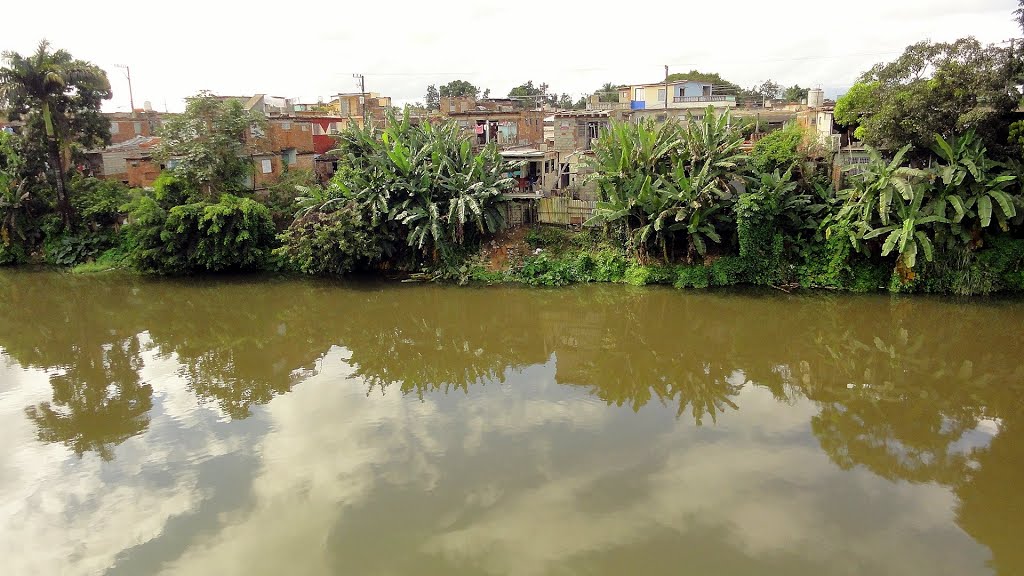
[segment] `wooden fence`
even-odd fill
[[[577,200],[561,197],[551,197],[538,200],[537,213],[538,223],[571,226],[582,226],[592,215],[596,202],[592,200]]]

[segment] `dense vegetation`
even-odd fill
[[[762,139],[749,155],[739,151],[740,136],[728,127],[728,118],[708,115],[687,125],[618,124],[595,145],[595,178],[601,199],[589,224],[604,228],[571,239],[551,233],[533,234],[526,239],[543,252],[526,258],[509,276],[529,283],[558,285],[573,282],[607,281],[701,287],[744,283],[782,287],[797,286],[865,291],[881,289],[968,294],[1024,289],[1024,243],[1021,225],[1024,203],[1015,165],[995,161],[972,130],[950,141],[936,136],[928,168],[913,168],[906,162],[909,146],[888,159],[872,149],[870,162],[848,178],[849,187],[834,191],[827,171],[794,127],[779,131],[773,139]]]
[[[130,190],[118,183],[91,178],[80,160],[82,151],[109,141],[109,128],[98,107],[110,90],[102,71],[44,43],[29,58],[7,53],[0,75],[0,106],[25,124],[18,134],[0,133],[0,264],[35,262],[97,270],[119,267],[168,274],[262,270],[336,276],[362,272],[457,281],[509,281],[546,285],[600,281],[699,287],[740,284],[975,294],[1024,289],[1024,203],[1020,185],[1024,124],[1016,119],[1022,58],[1003,47],[984,47],[970,38],[947,44],[916,44],[894,62],[876,66],[837,104],[836,117],[872,145],[869,162],[842,176],[834,172],[831,153],[820,148],[814,135],[793,124],[764,136],[748,152],[741,145],[750,126],[710,112],[686,122],[613,124],[594,144],[591,183],[600,199],[585,229],[574,233],[534,228],[526,237],[529,247],[496,264],[488,259],[486,248],[504,227],[505,195],[514,185],[507,165],[493,146],[477,152],[456,124],[415,124],[407,117],[390,117],[384,127],[350,125],[337,139],[338,170],[326,186],[315,185],[310,173],[288,171],[266,189],[254,190],[251,155],[262,147],[267,120],[234,102],[203,93],[189,100],[186,111],[164,124],[158,157],[169,166],[150,190]],[[451,83],[438,93],[476,93],[474,85]],[[540,91],[527,82],[521,93]]]

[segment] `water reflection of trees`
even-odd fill
[[[24,366],[48,371],[52,391],[52,399],[26,408],[27,415],[36,424],[38,436],[42,441],[62,443],[79,455],[92,450],[105,459],[111,459],[113,448],[125,440],[146,430],[152,405],[152,387],[141,381],[139,373],[142,364],[138,325],[133,318],[119,312],[135,298],[125,286],[110,282],[88,283],[50,273],[18,273],[0,276],[0,288],[6,296],[6,305],[0,308],[0,325],[5,326],[0,342],[6,354]]]
[[[0,280],[8,305],[0,307],[0,345],[14,361],[50,372],[51,400],[26,408],[42,440],[63,443],[80,455],[90,450],[108,459],[116,445],[148,428],[153,390],[141,377],[143,345],[178,364],[181,376],[200,400],[214,403],[232,418],[241,418],[316,371],[333,345],[348,350],[345,360],[371,393],[393,389],[418,396],[506,381],[510,372],[555,360],[555,381],[579,388],[609,404],[637,409],[654,402],[671,407],[679,416],[700,423],[716,422],[721,412],[744,409],[740,393],[747,387],[763,387],[781,402],[812,401],[817,408],[810,425],[825,452],[841,468],[863,467],[887,479],[948,485],[960,500],[956,515],[963,529],[991,548],[999,574],[1024,573],[1024,558],[1010,528],[1024,527],[1024,502],[1014,489],[1024,478],[1024,366],[1018,359],[1024,337],[1006,317],[1007,307],[1019,318],[1020,305],[996,302],[959,305],[940,300],[702,293],[599,287],[557,290],[473,289],[436,286],[362,286],[240,279],[190,283],[106,277],[82,279],[58,274],[4,273]],[[993,440],[972,446],[964,441],[984,421],[999,430]]]

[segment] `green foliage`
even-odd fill
[[[71,271],[76,274],[89,274],[105,272],[122,268],[126,265],[127,259],[127,253],[124,246],[119,245],[109,249],[98,255],[94,260],[74,266]]]
[[[266,189],[258,199],[269,209],[277,230],[282,231],[286,229],[295,217],[296,207],[296,200],[301,194],[308,193],[310,189],[316,186],[316,178],[311,170],[286,170],[274,181],[268,184]]]
[[[756,143],[750,155],[750,163],[753,169],[758,172],[773,172],[777,170],[784,172],[792,169],[801,158],[800,148],[803,138],[803,131],[797,124],[791,123],[781,130],[777,130],[768,134]]]
[[[480,89],[467,81],[463,80],[454,80],[440,86],[438,93],[439,97],[451,97],[470,96],[475,97],[479,94]],[[428,103],[429,105],[430,89],[428,86]]]
[[[6,266],[22,264],[28,262],[28,256],[24,247],[20,242],[0,242],[0,266]]]
[[[626,269],[623,280],[627,283],[636,286],[641,286],[655,284],[672,284],[675,278],[675,271],[672,267],[635,264]]]
[[[530,228],[525,235],[525,242],[532,248],[562,248],[570,244],[578,234],[564,228],[556,226],[546,226],[543,225]]]
[[[59,266],[71,266],[92,260],[112,244],[112,240],[108,235],[90,234],[75,235],[69,234],[62,234],[49,237],[44,244],[45,259],[48,264]]]
[[[721,243],[723,230],[731,224],[730,205],[733,198],[731,183],[737,176],[743,157],[739,149],[741,137],[729,128],[729,114],[717,117],[710,110],[700,122],[690,119],[685,127],[673,122],[656,125],[650,122],[635,124],[614,124],[595,144],[592,162],[600,198],[588,226],[601,224],[612,227],[627,237],[629,249],[644,261],[655,247],[666,260],[671,260],[676,246],[685,247],[688,260],[706,255],[709,242]]]
[[[361,214],[359,226],[368,225],[377,248],[368,252],[376,255],[367,265],[386,264],[413,271],[428,264],[453,263],[466,253],[465,247],[477,247],[482,239],[500,230],[504,224],[504,193],[511,190],[514,182],[506,176],[506,165],[495,148],[489,147],[474,155],[470,143],[453,121],[436,127],[428,123],[413,125],[407,115],[400,118],[390,117],[386,128],[350,126],[339,138],[339,147],[334,153],[339,157],[339,168],[328,189],[305,188],[298,199],[299,217],[316,212],[333,212],[339,205],[351,203]],[[284,239],[287,246],[300,240],[300,229]],[[355,261],[362,261],[362,252],[355,255]]]
[[[72,203],[78,220],[78,226],[91,230],[116,227],[120,219],[122,206],[130,200],[129,188],[120,182],[76,175],[69,184],[72,195]]]
[[[164,208],[149,194],[141,194],[129,204],[130,219],[124,230],[128,240],[129,262],[140,271],[175,274],[190,273],[199,271],[254,270],[264,265],[274,241],[273,223],[268,209],[255,201],[225,194],[216,202],[197,202]]]
[[[1016,79],[1020,66],[1010,48],[995,45],[983,46],[975,38],[963,38],[950,43],[921,42],[908,47],[902,56],[890,63],[878,64],[865,74],[850,92],[836,103],[835,117],[838,122],[849,125],[859,125],[856,136],[872,146],[896,149],[908,144],[922,151],[927,150],[937,134],[947,137],[973,128],[990,151],[998,151],[1005,146],[1008,120],[1021,98]]]
[[[809,88],[802,88],[797,84],[784,89],[782,93],[782,98],[788,102],[803,102],[807,100],[809,92]]]
[[[328,276],[343,276],[380,258],[381,250],[373,236],[372,231],[354,202],[350,202],[331,212],[313,211],[296,218],[280,238],[282,245],[274,254],[283,259],[289,268],[308,274]]]
[[[238,192],[243,189],[245,177],[251,173],[250,155],[261,150],[267,126],[266,119],[257,112],[245,110],[238,99],[222,99],[208,92],[201,92],[188,100],[185,112],[166,120],[160,130],[161,140],[156,155],[161,161],[174,163],[173,174],[184,183],[194,196],[190,201],[214,201],[221,192]]]
[[[557,286],[575,283],[604,282],[622,282],[626,280],[626,276],[630,263],[622,252],[612,248],[601,247],[594,249],[590,248],[574,249],[559,256],[543,253],[525,258],[519,265],[511,270],[508,279],[536,286]],[[583,243],[573,243],[578,246]]]
[[[703,289],[709,287],[711,282],[710,271],[708,267],[701,265],[684,265],[676,268],[676,277],[674,283],[675,288],[694,288]]]

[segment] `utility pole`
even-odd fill
[[[665,73],[665,97],[664,108],[668,109],[668,101],[669,95],[668,97],[669,85],[669,65],[664,65]]]
[[[366,124],[366,105],[365,101],[366,97],[365,88],[365,75],[356,72],[352,77],[359,81],[360,89],[360,112],[364,127]]]
[[[130,71],[130,67],[127,65],[117,64],[114,66],[125,70],[125,75],[127,79],[128,83],[130,100],[131,112],[134,116],[135,110]]]

